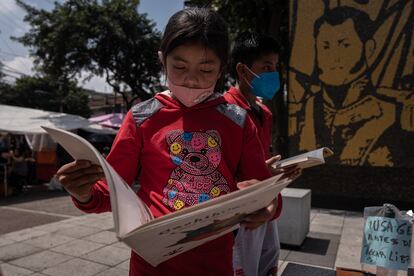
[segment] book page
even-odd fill
[[[102,156],[88,141],[70,132],[54,128],[43,127],[53,139],[57,142],[76,160],[88,160],[95,164],[100,165],[104,171],[106,183],[107,183],[109,187],[111,206],[114,220],[115,228],[118,237],[121,237],[132,231],[142,225],[148,222],[153,218],[151,213],[145,204]]]
[[[164,221],[169,220],[167,221],[174,220],[179,216],[182,217],[193,216],[195,211],[199,209],[208,208],[213,205],[214,209],[217,205],[222,205],[229,201],[233,200],[260,188],[267,185],[276,183],[283,177],[283,173],[278,175],[274,176],[250,186],[240,190],[235,191],[213,199],[197,204],[163,216],[155,219],[145,225],[145,227],[149,227],[154,224],[159,224]]]
[[[239,227],[241,221],[250,214],[269,205],[271,201],[275,199],[280,191],[292,181],[286,178],[280,180],[280,175],[261,182],[248,188],[247,192],[243,190],[236,191],[182,210],[152,221],[126,236],[123,241],[131,247],[134,251],[148,262],[154,266],[177,255],[187,251],[195,247],[217,238]]]

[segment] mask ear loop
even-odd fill
[[[255,73],[246,65],[245,66],[248,70],[248,71],[252,73],[255,77],[260,78],[260,76]]]
[[[253,73],[251,74],[257,78],[260,78],[260,76],[259,76],[250,69],[247,65],[243,64],[247,70],[251,73]],[[249,81],[247,81],[247,79],[243,76],[244,81],[247,83],[250,88],[253,88]]]

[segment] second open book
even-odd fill
[[[276,168],[282,168],[291,166],[295,165],[302,169],[324,164],[325,162],[325,158],[332,156],[333,154],[332,150],[328,148],[324,147],[318,149],[301,154],[281,160],[275,163],[274,166]]]
[[[175,256],[232,231],[238,228],[242,220],[248,215],[268,205],[282,189],[286,187],[291,181],[281,175],[275,176],[244,189],[236,191],[182,210],[177,211],[159,218],[154,219],[150,211],[145,204],[92,145],[84,139],[72,133],[57,128],[43,128],[76,160],[88,160],[102,167],[110,193],[110,198],[116,234],[119,240],[126,244],[145,260],[154,266]]]

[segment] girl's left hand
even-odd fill
[[[277,196],[268,206],[262,209],[257,211],[246,217],[242,224],[246,229],[250,229],[252,230],[257,228],[268,221],[272,219],[277,211],[278,201]],[[258,180],[250,180],[246,181],[240,182],[236,185],[239,189],[243,189],[255,184],[259,182]]]

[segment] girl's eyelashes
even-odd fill
[[[208,73],[209,73],[215,70],[215,66],[211,66],[210,64],[201,64],[198,68],[201,72]]]
[[[172,67],[176,70],[185,70],[186,68],[187,67],[179,66],[174,66]],[[213,70],[208,70],[200,69],[200,72],[205,73],[207,73],[208,74],[213,72]]]

